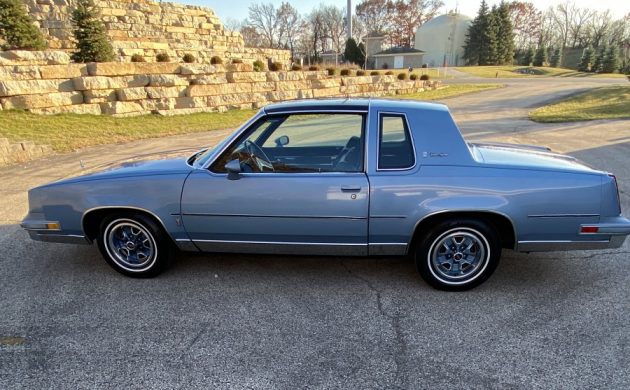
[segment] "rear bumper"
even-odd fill
[[[594,233],[579,233],[577,240],[532,241],[518,241],[517,250],[521,252],[534,252],[557,251],[580,250],[590,250],[613,249],[618,248],[622,246],[627,236],[630,235],[630,220],[620,215],[619,217],[607,218],[599,224],[591,224],[580,226],[580,232],[583,226],[596,227],[597,231]]]

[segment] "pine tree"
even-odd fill
[[[481,39],[481,46],[479,56],[479,65],[495,65],[498,61],[498,41],[497,39],[499,26],[496,14],[496,7],[493,7],[491,11],[486,14],[484,24],[482,24]]]
[[[600,73],[602,72],[603,66],[605,59],[607,50],[607,46],[606,44],[602,44],[598,49],[596,56],[591,68],[591,71],[596,73]]]
[[[506,2],[502,1],[497,10],[497,18],[499,23],[498,34],[498,51],[497,64],[511,64],[513,60],[515,47],[514,40],[513,26],[511,20],[509,12],[509,7]]]
[[[27,14],[21,1],[17,0],[0,0],[0,38],[4,39],[6,43],[3,45],[3,49],[8,50],[18,49],[33,50],[41,50],[46,48],[46,43],[41,32],[33,23],[33,22]]]
[[[619,50],[616,45],[612,45],[607,51],[602,67],[602,73],[614,73],[618,71],[620,66],[619,65]]]
[[[531,47],[529,47],[527,51],[523,57],[521,65],[530,66],[532,63],[534,59],[535,53],[533,48]]]
[[[356,42],[353,38],[349,38],[346,42],[344,53],[345,60],[361,66],[363,66],[365,57],[360,48]]]
[[[582,55],[580,62],[578,65],[578,70],[582,72],[587,72],[592,71],[590,67],[594,60],[594,54],[593,50],[590,46],[586,48],[585,48]]]
[[[98,9],[92,0],[77,0],[77,6],[72,13],[72,22],[75,28],[74,35],[77,41],[77,51],[72,55],[72,59],[76,62],[82,63],[89,62],[105,62],[114,60],[114,53],[103,24],[100,20]]]
[[[476,65],[480,64],[480,54],[482,47],[482,34],[486,21],[488,11],[488,7],[486,1],[482,0],[478,14],[469,27],[464,46],[464,53],[463,57],[467,64],[468,65]]]
[[[533,61],[533,66],[544,66],[547,60],[547,52],[545,47],[544,46],[540,46],[537,50]]]
[[[556,48],[553,53],[550,60],[550,66],[553,67],[557,67],[560,65],[562,57],[562,53],[560,48]]]

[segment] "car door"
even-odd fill
[[[360,113],[308,113],[265,116],[254,123],[232,142],[207,168],[195,170],[187,179],[182,192],[181,207],[182,220],[192,242],[201,250],[234,252],[365,255],[367,250],[369,186],[364,167],[365,115]],[[227,164],[236,161],[240,174],[228,174]]]

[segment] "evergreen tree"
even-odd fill
[[[498,42],[497,35],[498,37],[499,24],[496,16],[497,14],[496,7],[493,7],[491,12],[487,13],[484,20],[484,24],[482,25],[481,38],[481,46],[479,56],[479,65],[493,65],[497,64],[498,54]]]
[[[33,22],[27,14],[21,1],[17,0],[0,0],[0,38],[4,39],[6,43],[3,45],[3,49],[8,50],[18,49],[35,50],[41,50],[46,48],[46,43],[41,32],[33,23]]]
[[[486,2],[483,0],[477,15],[469,27],[468,30],[464,46],[464,52],[463,57],[468,65],[476,65],[480,64],[480,54],[482,47],[482,33],[485,25],[488,12],[488,7]]]
[[[590,46],[586,48],[585,48],[582,55],[580,62],[578,65],[578,70],[582,72],[587,72],[592,71],[590,67],[594,60],[594,54],[593,50]]]
[[[557,67],[560,65],[562,56],[562,53],[560,48],[556,48],[553,52],[553,54],[551,57],[550,62],[550,66],[553,67]]]
[[[76,8],[73,10],[71,19],[75,28],[74,35],[77,41],[77,51],[72,55],[72,59],[76,62],[82,63],[89,62],[105,62],[114,60],[114,52],[107,35],[103,23],[100,21],[98,9],[92,0],[78,0]]]
[[[603,68],[603,66],[606,56],[607,50],[607,46],[606,44],[602,44],[598,49],[596,56],[591,68],[591,71],[597,73],[601,73]]]
[[[349,38],[346,42],[345,48],[344,55],[345,60],[351,62],[360,66],[363,66],[365,58],[363,53],[353,38]]]
[[[544,66],[547,60],[547,52],[545,47],[544,46],[540,46],[537,50],[533,61],[533,65],[536,66]]]
[[[514,40],[513,26],[511,20],[509,12],[509,6],[506,2],[502,1],[497,10],[496,17],[499,23],[498,34],[498,50],[497,63],[498,65],[505,64],[511,64],[513,60],[515,47]]]
[[[602,73],[614,73],[618,71],[620,66],[619,65],[619,50],[616,45],[612,45],[607,51],[602,67]]]
[[[529,47],[527,51],[523,57],[521,65],[530,66],[532,63],[534,59],[535,53],[533,48],[531,47]]]

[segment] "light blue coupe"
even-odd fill
[[[51,183],[29,191],[29,212],[22,224],[33,239],[53,242],[96,243],[110,266],[127,276],[152,277],[167,269],[174,248],[189,251],[378,256],[411,254],[423,279],[436,288],[459,291],[479,285],[496,270],[503,247],[524,252],[619,247],[630,232],[630,221],[622,216],[615,176],[589,168],[573,158],[552,152],[544,147],[502,144],[470,144],[464,141],[447,108],[443,105],[397,100],[370,99],[300,101],[268,105],[218,146],[198,153],[188,158],[126,164],[116,169]]]

